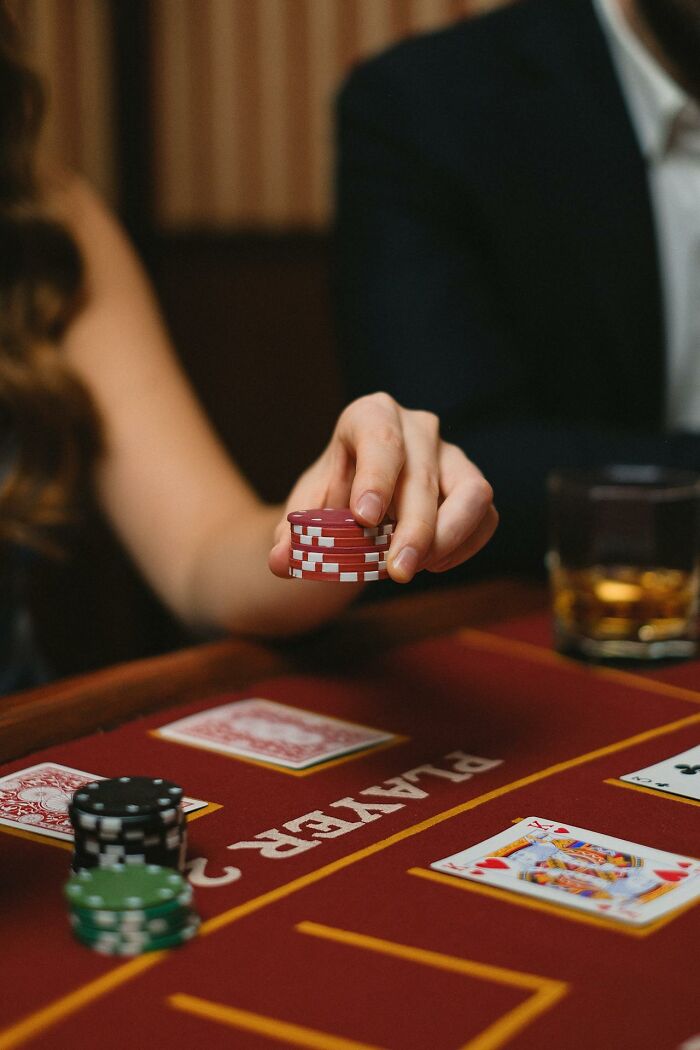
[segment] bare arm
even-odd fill
[[[61,194],[57,205],[81,247],[86,262],[86,304],[65,336],[64,354],[92,393],[103,421],[107,451],[98,466],[96,481],[99,498],[118,534],[146,578],[169,607],[186,622],[224,626],[237,630],[274,632],[301,628],[328,616],[348,601],[346,594],[309,595],[306,587],[291,588],[268,572],[267,557],[281,508],[264,507],[231,461],[209,425],[175,357],[147,279],[125,236],[96,196],[82,183],[74,180]]]

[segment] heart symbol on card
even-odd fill
[[[684,868],[688,868],[691,866],[691,862],[678,862],[678,866]]]
[[[654,874],[665,881],[673,882],[677,882],[687,877],[687,872],[664,870],[654,870]]]
[[[555,834],[556,833],[569,833],[569,829],[565,827],[558,827],[554,829]]]
[[[491,869],[508,869],[510,865],[506,862],[496,858],[488,858],[484,860],[475,863],[478,868]]]
[[[483,875],[483,871],[475,869],[472,869],[470,872],[471,875],[476,875],[480,876]]]

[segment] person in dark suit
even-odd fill
[[[546,543],[544,478],[553,467],[619,462],[645,462],[697,467],[700,463],[700,109],[700,3],[696,0],[524,0],[438,32],[409,40],[354,69],[338,97],[337,245],[336,298],[339,341],[351,394],[383,387],[405,404],[422,404],[442,415],[444,436],[465,449],[494,485],[502,523],[492,545],[476,559],[484,569],[541,570]]]

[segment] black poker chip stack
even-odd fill
[[[102,780],[86,784],[73,794],[68,812],[74,831],[74,849],[72,867],[74,871],[96,868],[108,868],[118,865],[158,865],[184,872],[187,843],[186,819],[182,806],[183,788],[165,779],[137,776]]]

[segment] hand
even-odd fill
[[[457,446],[441,441],[438,417],[428,412],[404,409],[386,393],[377,393],[355,400],[341,413],[331,440],[319,459],[302,475],[289,496],[284,514],[275,531],[275,544],[268,559],[271,570],[280,578],[288,575],[290,530],[285,516],[290,510],[349,506],[355,518],[364,525],[377,525],[388,512],[397,522],[388,557],[388,572],[396,582],[409,582],[420,568],[442,573],[468,559],[488,542],[498,523],[491,486]]]

